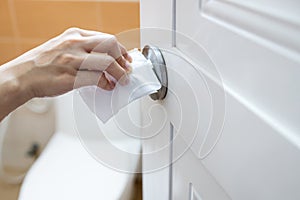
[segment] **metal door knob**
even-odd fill
[[[162,100],[166,97],[167,93],[168,82],[167,69],[165,61],[163,55],[160,50],[159,48],[153,46],[147,45],[143,48],[142,53],[146,58],[146,59],[150,60],[153,66],[154,73],[155,73],[162,86],[161,87],[157,92],[150,95],[150,97],[154,100]]]

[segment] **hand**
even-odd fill
[[[122,86],[129,81],[127,74],[131,69],[129,62],[132,60],[125,49],[117,40],[114,36],[107,34],[94,31],[83,30],[78,28],[70,28],[60,35],[52,39],[38,47],[26,53],[15,60],[16,65],[8,70],[15,76],[22,79],[29,88],[28,92],[32,92],[31,97],[36,97],[53,96],[62,94],[76,88],[89,85],[97,85],[106,90],[112,90],[115,86],[117,80]]]
[[[133,61],[126,50],[117,40],[114,36],[107,34],[94,31],[83,30],[78,28],[70,28],[60,35],[37,47],[6,64],[0,66],[0,121],[9,113],[30,99],[35,97],[54,96],[62,94],[79,87],[90,85],[96,85],[106,90],[112,90],[118,81],[122,85],[127,84],[129,80],[127,74],[131,69],[129,62]]]

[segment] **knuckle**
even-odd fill
[[[124,54],[127,50],[126,47],[120,43],[118,43],[119,46],[122,51],[124,51]]]
[[[116,37],[113,35],[109,35],[108,40],[108,41],[111,46],[115,46],[118,45],[118,41]]]
[[[64,48],[69,48],[73,46],[75,46],[82,42],[82,40],[78,38],[68,38],[61,42],[60,46]]]
[[[59,55],[57,59],[57,63],[61,65],[68,65],[72,63],[76,60],[76,57],[74,55],[67,53],[62,53],[64,54]]]
[[[80,29],[76,27],[70,27],[72,28],[68,28],[65,32],[66,33],[75,33],[79,32]]]

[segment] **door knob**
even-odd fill
[[[155,73],[162,86],[161,87],[157,92],[150,95],[150,97],[154,100],[162,100],[166,97],[168,84],[167,68],[166,65],[163,55],[160,50],[159,48],[153,46],[147,45],[143,48],[142,53],[146,58],[148,60],[150,60],[153,66],[154,73]]]

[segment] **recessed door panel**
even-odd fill
[[[217,200],[215,199],[229,200],[230,198],[222,188],[215,180],[213,176],[211,176],[209,172],[199,159],[195,155],[191,150],[187,150],[183,156],[178,161],[174,162],[173,167],[173,199],[180,200],[186,199],[187,200],[193,199],[208,200]],[[175,152],[183,148],[179,146],[185,143],[183,141],[174,147],[174,154],[179,152]]]
[[[280,3],[287,5],[283,7],[278,6],[277,3],[267,6],[266,2],[250,1],[252,2],[219,0],[203,1],[200,7],[196,6],[200,2],[197,0],[189,0],[185,1],[176,1],[176,19],[177,23],[176,27],[177,35],[176,46],[189,57],[200,64],[204,63],[203,68],[208,71],[214,76],[220,76],[222,80],[222,84],[230,90],[250,102],[258,109],[262,111],[275,123],[292,131],[295,136],[299,138],[300,126],[298,122],[300,118],[300,98],[296,91],[300,90],[299,78],[300,74],[300,24],[293,22],[300,18],[300,14],[293,11],[293,5],[298,3],[289,1]],[[210,71],[211,68],[199,53],[199,48],[201,48],[206,52],[218,71],[218,74]],[[285,18],[280,16],[287,12],[291,13],[294,17]],[[187,37],[190,37],[194,42],[187,42]],[[283,11],[280,13],[274,11],[279,9]]]

